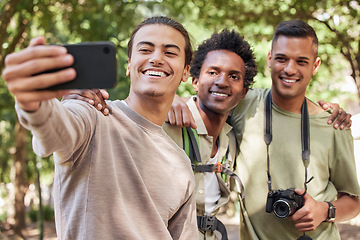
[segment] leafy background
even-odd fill
[[[323,62],[319,72],[313,79],[308,89],[308,95],[312,100],[322,99],[338,103],[349,112],[353,114],[360,112],[360,56],[359,52],[360,38],[360,0],[282,0],[253,1],[239,0],[228,1],[222,0],[161,0],[157,1],[115,0],[0,0],[0,72],[4,67],[4,59],[7,54],[25,48],[31,38],[40,35],[46,36],[48,43],[54,44],[109,40],[116,44],[118,52],[118,85],[113,89],[109,90],[111,99],[124,98],[128,95],[129,79],[124,76],[127,62],[126,51],[127,42],[132,29],[146,17],[157,15],[167,15],[181,22],[190,33],[194,48],[214,32],[226,28],[237,30],[250,42],[254,50],[259,70],[254,87],[267,87],[271,86],[269,70],[266,66],[266,56],[269,49],[274,28],[283,20],[294,19],[302,19],[314,27],[318,35],[320,43],[319,54]],[[20,237],[26,224],[26,211],[39,207],[38,189],[51,187],[54,166],[51,159],[38,159],[31,150],[31,135],[19,125],[14,110],[14,98],[8,91],[3,80],[0,81],[0,223],[10,222]],[[189,79],[187,83],[179,85],[178,94],[183,95],[194,94]],[[27,194],[35,187],[38,193],[30,203]],[[37,184],[39,179],[42,185]]]

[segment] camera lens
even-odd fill
[[[110,49],[108,47],[104,47],[103,50],[103,51],[105,54],[109,54],[110,53]]]
[[[285,199],[279,199],[274,203],[273,207],[275,215],[280,218],[286,218],[293,213],[296,209],[296,207],[291,207],[293,206],[290,202],[289,204],[289,200]]]

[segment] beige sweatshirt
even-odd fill
[[[33,133],[33,149],[37,155],[46,156],[54,153],[53,157],[55,162],[54,196],[56,225],[58,239],[143,239],[197,239],[197,234],[195,200],[193,193],[195,185],[192,170],[186,155],[166,134],[161,127],[152,123],[132,110],[120,101],[107,101],[111,112],[110,116],[104,116],[85,102],[74,100],[69,100],[62,103],[54,99],[49,101],[42,102],[40,109],[33,113],[28,113],[15,106],[21,123]]]

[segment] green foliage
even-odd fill
[[[35,208],[31,208],[28,212],[27,215],[31,222],[33,223],[38,221],[38,210],[34,209]]]
[[[0,183],[0,206],[2,206],[2,208],[0,208],[0,223],[6,221],[8,214],[7,216],[6,206],[7,208],[7,203],[6,201],[8,193],[5,187],[5,185]]]
[[[40,217],[40,211],[38,206],[34,206],[36,207],[31,207],[29,211],[28,210],[27,215],[30,221],[34,223],[35,222],[39,221]],[[44,219],[46,221],[53,221],[54,219],[54,210],[51,206],[45,205],[44,207],[43,205],[43,209]]]
[[[179,96],[186,97],[193,95],[196,95],[196,93],[193,88],[192,85],[192,79],[189,78],[185,83],[183,82],[180,84],[177,90],[177,93]]]
[[[1,98],[0,105],[0,140],[1,144],[0,153],[0,182],[10,182],[9,175],[9,171],[12,164],[12,160],[11,153],[15,152],[14,145],[14,133],[13,131],[16,120],[16,115],[14,111],[14,99],[7,90],[6,85],[5,87],[4,81],[0,81],[0,100]]]
[[[7,217],[7,213],[6,212],[2,212],[0,215],[0,223],[2,223],[6,221],[8,216]]]
[[[43,207],[44,215],[44,220],[49,221],[54,220],[54,209],[51,207],[46,205]]]

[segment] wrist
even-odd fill
[[[331,202],[325,202],[327,205],[328,206],[327,211],[327,216],[324,222],[335,222],[336,208]]]
[[[27,112],[34,112],[38,110],[40,108],[41,102],[24,103],[18,102],[17,101],[18,106],[23,110]]]

